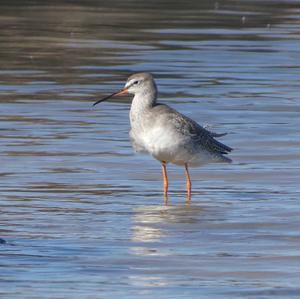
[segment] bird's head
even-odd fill
[[[119,96],[127,94],[143,94],[153,92],[156,94],[156,85],[154,81],[153,76],[149,73],[137,73],[132,75],[128,78],[124,88],[106,97],[99,100],[93,104],[94,106],[99,103],[109,99],[110,98],[114,96]]]

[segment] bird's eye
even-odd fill
[[[140,81],[135,81],[134,80],[133,85],[137,85],[139,82]]]

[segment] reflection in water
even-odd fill
[[[132,218],[133,223],[132,228],[133,233],[132,240],[135,245],[137,241],[139,245],[131,247],[132,254],[141,255],[168,255],[172,253],[170,252],[163,251],[154,247],[148,248],[152,245],[147,243],[154,243],[156,244],[162,241],[169,236],[170,232],[173,228],[173,225],[182,225],[186,224],[195,225],[199,220],[200,216],[204,209],[201,207],[195,205],[192,207],[185,205],[168,206],[162,205],[149,205],[147,206],[142,206],[134,209],[134,215]]]
[[[189,230],[193,230],[195,225],[197,225],[203,211],[203,208],[195,205],[192,209],[189,206],[180,204],[175,206],[157,205],[153,205],[141,206],[134,209],[134,214],[132,218],[132,244],[130,247],[130,253],[131,255],[143,258],[162,258],[166,261],[172,257],[177,255],[176,248],[172,248],[164,246],[164,242],[168,244],[172,235],[178,233],[178,226],[189,226]],[[141,275],[131,275],[128,277],[130,285],[138,287],[149,287],[153,288],[170,286],[175,283],[166,276],[158,275],[155,270],[148,273],[144,273]],[[140,267],[144,267],[142,263]],[[154,268],[158,266],[153,265]]]
[[[158,226],[156,229],[155,225],[165,221],[166,216],[170,207],[158,205],[159,206],[142,206],[134,209],[133,223],[133,234],[132,241],[137,242],[152,242],[159,241],[166,233],[162,231],[162,229]]]
[[[131,275],[127,278],[129,278],[130,283],[132,286],[143,287],[147,287],[154,288],[159,287],[168,286],[172,283],[171,282],[162,276],[153,276],[149,275],[143,276]]]

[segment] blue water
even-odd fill
[[[300,65],[299,38],[300,3],[296,1],[249,1],[231,2],[189,1],[185,3],[161,2],[113,1],[109,4],[92,1],[74,4],[64,0],[56,6],[29,2],[26,6],[15,1],[1,4],[0,25],[1,58],[0,81],[0,158],[0,209],[0,298],[143,298],[296,298],[300,297],[299,278],[299,224],[300,138],[299,97]],[[230,166],[221,164],[192,169],[193,193],[191,204],[186,204],[184,168],[169,165],[170,193],[168,205],[164,205],[160,164],[151,157],[134,154],[128,139],[130,98],[115,99],[92,108],[93,101],[122,87],[130,74],[139,71],[152,72],[159,88],[159,99],[215,131],[229,133],[220,140],[234,149]]]

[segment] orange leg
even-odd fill
[[[162,168],[163,177],[164,181],[164,197],[166,201],[168,197],[168,180],[167,171],[166,164],[165,162],[161,162]]]
[[[190,200],[191,198],[191,190],[192,186],[190,177],[188,168],[188,164],[186,162],[185,167],[186,182],[187,194],[187,200]]]

